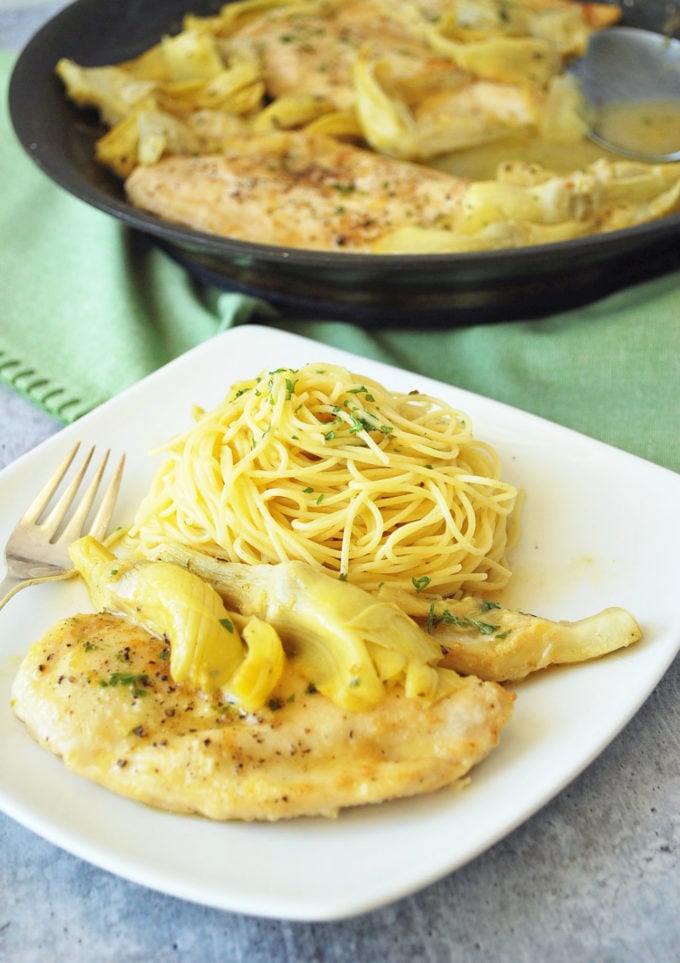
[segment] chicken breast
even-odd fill
[[[329,101],[338,109],[345,109],[354,105],[353,69],[360,49],[368,44],[374,56],[391,56],[399,73],[415,75],[421,83],[431,83],[433,71],[438,84],[463,83],[466,77],[447,59],[438,57],[426,40],[418,35],[411,23],[394,16],[394,5],[388,6],[380,0],[363,0],[359,3],[342,1],[268,10],[267,15],[250,19],[227,41],[227,51],[241,54],[248,49],[251,58],[260,58],[267,90],[272,97],[300,91],[312,92]]]
[[[247,715],[216,697],[207,697],[186,684],[175,684],[169,673],[169,645],[123,619],[106,613],[73,616],[55,625],[28,652],[13,683],[13,710],[40,744],[62,758],[67,767],[75,773],[146,804],[183,813],[197,813],[216,820],[275,820],[308,815],[334,816],[342,808],[424,793],[457,783],[494,748],[511,713],[514,696],[498,685],[464,677],[454,691],[431,706],[405,696],[400,688],[390,689],[383,703],[370,712],[348,712],[338,708],[287,667],[265,710]]]
[[[299,249],[361,253],[438,253],[483,250],[550,242],[633,226],[676,211],[680,200],[680,164],[645,165],[630,161],[596,161],[584,170],[561,176],[534,165],[508,162],[500,166],[496,180],[473,182],[421,165],[376,154],[324,136],[284,131],[235,137],[224,155],[169,157],[155,164],[137,167],[125,182],[130,203],[161,218],[218,236]]]
[[[436,41],[437,24],[449,23],[450,34],[464,44],[486,42],[502,37],[523,37],[550,43],[550,52],[535,44],[532,60],[549,60],[538,70],[541,87],[548,77],[561,69],[563,57],[583,53],[591,32],[616,22],[620,15],[618,8],[607,4],[577,4],[560,0],[518,2],[452,3],[448,0],[428,0],[395,4],[393,0],[330,0],[318,3],[268,9],[266,15],[248,19],[224,43],[228,54],[260,60],[268,95],[275,97],[301,91],[313,92],[343,111],[356,105],[354,68],[359,57],[389,62],[390,79],[404,102],[411,105],[429,94],[462,91],[451,115],[452,124],[459,115],[478,116],[482,128],[497,128],[499,121],[521,128],[537,120],[526,89],[537,77],[537,63],[526,62],[520,78],[508,77],[509,64],[507,53],[490,77],[511,83],[482,84],[481,94],[476,89],[480,78],[490,80],[488,54],[473,64],[482,68],[479,77],[461,50],[458,63],[455,42],[440,48]]]
[[[126,181],[126,191],[133,206],[197,230],[253,242],[319,250],[370,251],[376,242],[399,226],[434,227],[459,210],[467,182],[438,171],[392,159],[324,137],[288,132],[277,132],[233,139],[224,155],[204,157],[169,157],[154,165],[137,167]]]

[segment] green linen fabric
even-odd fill
[[[87,206],[52,183],[26,156],[12,132],[6,106],[6,89],[15,53],[0,52],[0,81],[3,86],[0,149],[0,378],[63,422],[71,422],[178,355],[229,327],[254,321],[302,334],[368,358],[380,359],[530,411],[672,469],[680,470],[679,418],[680,403],[680,272],[627,288],[587,306],[538,319],[431,329],[419,326],[362,328],[345,322],[291,318],[256,300],[199,284],[157,248],[110,217]]]

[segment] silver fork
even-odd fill
[[[95,451],[94,446],[90,449],[76,473],[47,515],[43,516],[72,463],[80,447],[79,441],[64,459],[24,514],[9,537],[5,551],[7,574],[0,584],[0,610],[18,590],[36,582],[67,577],[73,570],[68,547],[83,534],[90,534],[100,540],[104,539],[111,520],[120,487],[125,459],[124,454],[117,465],[112,478],[104,492],[100,506],[89,527],[85,532],[85,526],[102,481],[111,450],[107,450],[94,476],[76,505],[75,500]],[[68,521],[66,516],[73,505],[75,510]]]

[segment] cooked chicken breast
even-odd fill
[[[138,167],[125,182],[128,196],[133,205],[167,219],[206,232],[253,242],[319,250],[370,251],[376,241],[399,226],[434,227],[458,211],[467,183],[438,171],[388,158],[324,137],[288,132],[278,132],[234,139],[223,156],[195,157],[170,157],[154,165]]]
[[[549,42],[555,56],[541,73],[542,80],[561,68],[562,57],[582,53],[591,32],[616,22],[620,15],[619,8],[604,4],[578,4],[557,0],[523,3],[496,2],[457,4],[440,0],[395,4],[393,0],[331,0],[325,3],[285,6],[268,10],[266,15],[249,19],[224,42],[227,53],[260,60],[267,91],[272,98],[300,91],[313,92],[342,110],[355,106],[355,66],[359,56],[388,61],[391,80],[407,104],[430,93],[460,90],[464,95],[455,102],[452,123],[460,114],[480,117],[480,127],[497,128],[499,121],[521,128],[537,120],[526,90],[534,78],[536,66],[528,63],[520,83],[481,84],[482,93],[477,92],[479,78],[462,56],[458,64],[451,44],[444,54],[433,41],[432,28],[440,22],[449,22],[452,36],[463,42],[522,36]],[[534,59],[546,58],[548,52],[534,49]],[[495,79],[507,80],[507,57],[501,77]],[[481,79],[490,77],[482,70]]]
[[[414,74],[425,83],[428,72],[434,71],[438,83],[460,82],[466,78],[448,59],[439,57],[429,44],[404,22],[380,0],[365,0],[355,3],[346,2],[284,7],[268,11],[267,15],[251,19],[227,41],[227,51],[236,53],[248,50],[252,58],[260,58],[267,90],[272,97],[299,91],[313,92],[343,110],[354,105],[353,68],[360,49],[368,43],[374,56],[391,56],[400,74]]]
[[[315,7],[284,7],[247,22],[225,46],[228,51],[242,56],[246,48],[251,58],[260,58],[267,92],[274,98],[303,91],[310,92],[341,110],[354,107],[356,100],[354,69],[360,55],[389,62],[389,76],[405,102],[410,104],[430,94],[463,91],[472,95],[473,103],[458,102],[458,109],[464,113],[484,114],[488,123],[494,124],[499,116],[509,116],[505,101],[512,101],[514,114],[524,112],[516,105],[527,103],[524,90],[503,84],[494,85],[496,94],[494,102],[474,102],[475,76],[459,67],[449,57],[440,55],[427,38],[415,6],[407,6],[395,11],[393,0],[361,0],[349,3],[344,0]],[[517,123],[529,123],[531,118],[525,114]]]
[[[168,644],[112,614],[78,615],[57,624],[30,648],[13,684],[13,709],[42,746],[60,756],[71,771],[152,806],[224,820],[275,820],[306,815],[334,816],[342,808],[424,793],[457,783],[493,749],[512,711],[513,696],[498,685],[466,677],[452,693],[430,706],[406,697],[400,688],[390,689],[384,702],[373,711],[357,713],[340,710],[288,668],[265,709],[255,714],[242,714],[237,708],[171,680]]]

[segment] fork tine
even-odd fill
[[[125,455],[122,455],[117,465],[113,476],[105,493],[102,501],[90,528],[89,533],[100,541],[104,539],[108,529],[117,499],[122,479],[125,462]]]
[[[39,526],[45,533],[51,542],[56,533],[74,499],[89,465],[94,451],[94,445],[87,454],[78,471],[44,521]]]
[[[111,450],[107,450],[92,480],[80,499],[77,507],[65,528],[57,540],[68,543],[72,542],[81,535],[85,522],[93,503],[101,482]],[[93,447],[80,473],[74,481],[77,487],[83,476],[84,470],[87,466],[94,451]]]
[[[19,590],[35,583],[69,577],[74,573],[68,547],[82,534],[98,493],[111,453],[107,450],[86,489],[75,504],[76,497],[93,457],[95,446],[90,449],[72,481],[66,485],[53,508],[49,511],[49,504],[57,492],[80,447],[78,442],[69,453],[23,515],[9,537],[4,554],[8,572],[0,582],[0,609]],[[119,493],[125,461],[124,453],[114,471],[113,477],[103,492],[99,509],[95,513],[89,533],[102,542],[105,538]],[[73,505],[73,511],[69,520],[66,515]],[[42,513],[48,514],[41,523]]]
[[[21,522],[23,524],[30,525],[37,521],[52,497],[73,461],[77,452],[80,447],[80,442],[77,442],[73,448],[66,456],[54,473],[49,479],[30,505],[22,517]]]

